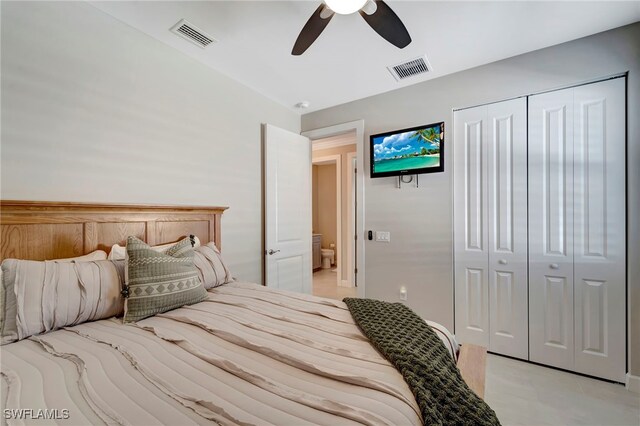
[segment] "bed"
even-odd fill
[[[210,422],[224,424],[422,424],[420,409],[402,376],[365,338],[342,301],[270,289],[251,283],[236,281],[209,290],[207,300],[125,325],[116,317],[59,329],[0,347],[3,423],[29,423],[28,419],[69,424],[200,424]],[[2,201],[0,257],[39,260],[77,256],[123,243],[132,234],[152,245],[171,242],[190,234],[222,248],[221,218],[225,208]],[[455,358],[467,385],[482,397],[484,389],[484,349],[465,344],[460,350],[443,327],[438,334]]]

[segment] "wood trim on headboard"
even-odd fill
[[[13,258],[40,260],[79,256],[98,249],[108,251],[113,244],[124,244],[128,235],[134,235],[152,245],[173,242],[189,234],[194,234],[205,244],[212,241],[221,249],[221,217],[227,207],[116,204],[68,202],[27,201],[1,200],[0,205],[0,230],[1,236],[0,259]]]

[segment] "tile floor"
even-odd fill
[[[496,412],[503,425],[627,425],[640,426],[640,394],[627,391],[623,385],[610,383],[507,358],[488,354],[485,399]]]
[[[313,295],[323,297],[341,300],[346,297],[356,297],[356,288],[338,287],[337,284],[337,272],[332,269],[321,269],[313,274]]]

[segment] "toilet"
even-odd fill
[[[332,265],[334,262],[334,254],[335,254],[334,250],[330,249],[321,249],[322,265],[322,269],[330,269]]]

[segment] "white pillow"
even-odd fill
[[[126,246],[121,246],[118,244],[114,244],[112,247],[107,259],[112,260],[122,260],[126,258]],[[161,245],[153,246],[150,248],[159,252],[163,253],[171,247],[175,245],[175,241],[174,243],[170,243]],[[194,248],[197,248],[201,246],[201,242],[197,236],[194,236],[195,243]]]
[[[74,261],[78,262],[92,261],[103,260],[107,260],[108,257],[106,252],[102,250],[97,250],[85,255],[76,257],[59,259],[52,259],[49,261],[62,262],[70,262]]]

